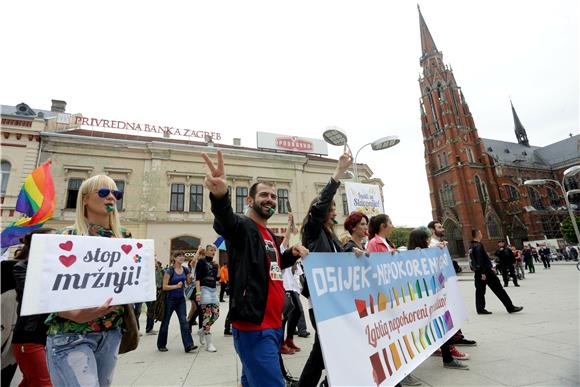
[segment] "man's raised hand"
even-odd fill
[[[217,166],[214,164],[206,153],[202,153],[202,157],[203,157],[208,167],[209,171],[206,175],[205,180],[205,185],[210,192],[217,198],[221,198],[226,195],[227,191],[227,182],[224,169],[223,154],[219,149],[217,152]]]

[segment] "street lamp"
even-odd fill
[[[387,136],[366,144],[359,148],[355,155],[353,163],[354,167],[354,178],[357,183],[359,180],[357,162],[358,155],[362,149],[371,144],[372,151],[378,151],[392,147],[398,144],[401,140],[396,136]],[[347,135],[339,127],[328,127],[323,134],[323,138],[328,144],[336,146],[345,146],[349,149]]]
[[[562,183],[556,180],[552,179],[540,179],[526,180],[523,185],[543,185],[551,182],[557,185],[561,190],[563,194],[565,201],[566,206],[572,221],[573,226],[577,240],[580,242],[580,232],[576,220],[575,215],[571,207],[568,197],[569,193],[575,194],[579,190],[572,190],[567,192],[564,187],[564,180],[568,177],[570,177],[580,172],[580,165],[579,165],[568,168],[568,169],[564,171]]]

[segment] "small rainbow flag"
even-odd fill
[[[20,238],[29,233],[41,227],[45,222],[51,218],[55,207],[54,199],[55,195],[54,188],[54,184],[50,169],[50,160],[34,170],[26,179],[17,199],[16,210],[27,215],[26,217],[19,219],[8,226],[1,232],[1,248],[6,248],[20,243]]]

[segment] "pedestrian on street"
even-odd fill
[[[477,313],[481,315],[486,314],[493,313],[485,309],[485,299],[486,287],[488,286],[501,301],[509,313],[520,312],[524,307],[513,305],[512,301],[502,286],[498,278],[493,269],[491,261],[481,242],[482,238],[482,233],[477,229],[473,229],[469,253],[470,259],[470,264],[474,273],[475,286],[476,290],[475,299]]]
[[[193,341],[187,320],[186,311],[186,302],[184,292],[185,286],[191,282],[192,278],[188,268],[183,266],[185,259],[185,255],[181,251],[174,254],[172,264],[165,270],[163,280],[163,289],[166,293],[166,297],[164,317],[159,333],[157,343],[157,347],[160,352],[167,352],[167,339],[170,320],[175,311],[179,321],[181,336],[185,352],[189,353],[197,348]]]
[[[535,273],[535,271],[533,255],[531,246],[529,244],[524,247],[522,254],[526,268],[527,268],[529,273]]]
[[[308,248],[310,252],[342,252],[342,247],[334,231],[335,219],[337,215],[335,203],[333,199],[340,185],[340,180],[352,163],[352,156],[345,148],[344,152],[339,158],[334,175],[333,175],[317,197],[313,199],[309,207],[307,214],[302,223],[301,233],[302,239],[302,244]],[[325,368],[318,333],[316,332],[314,342],[313,346],[300,377],[299,385],[302,387],[314,386],[318,385],[322,372]],[[311,303],[309,298],[309,313],[312,325],[316,331],[317,331],[315,318]],[[305,287],[308,288],[307,282]],[[307,291],[308,296],[311,294]]]
[[[540,256],[545,269],[551,269],[550,260],[551,256],[551,252],[549,248],[545,244],[539,249],[538,253]]]
[[[469,355],[456,349],[454,345],[451,345],[452,337],[449,340],[442,344],[439,350],[434,354],[437,355],[442,356],[443,364],[445,368],[466,370],[470,367],[458,360],[465,360],[469,359]],[[429,248],[431,245],[432,233],[428,227],[420,227],[411,231],[407,246],[407,250],[424,249]],[[443,248],[445,247],[444,242],[440,241],[436,247]],[[405,379],[400,383],[405,385]]]
[[[48,326],[46,350],[48,368],[53,386],[94,386],[107,387],[111,385],[116,364],[122,336],[120,327],[123,323],[124,306],[111,306],[112,297],[99,307],[51,313],[45,322]],[[116,204],[123,196],[123,192],[118,190],[115,182],[107,175],[97,175],[83,181],[79,189],[77,198],[74,225],[61,230],[60,234],[113,238],[131,238],[130,232],[120,225]]]
[[[205,249],[205,257],[197,262],[195,273],[196,278],[195,282],[196,288],[196,301],[199,305],[199,315],[201,328],[198,332],[201,345],[206,345],[207,352],[216,352],[217,350],[214,345],[211,333],[211,328],[219,317],[220,305],[217,294],[218,266],[214,259],[217,248],[213,245],[207,245]]]
[[[229,280],[227,263],[223,263],[220,269],[219,281],[220,283],[220,292],[219,301],[221,302],[225,302],[224,297],[228,292],[228,284]]]
[[[279,351],[282,339],[282,309],[284,301],[284,290],[281,270],[293,265],[297,259],[308,255],[308,250],[301,246],[294,246],[281,253],[279,245],[272,231],[267,228],[268,219],[274,214],[277,202],[275,186],[267,182],[259,182],[252,185],[247,198],[248,216],[234,214],[231,205],[222,152],[217,150],[217,166],[210,160],[207,154],[202,155],[209,169],[204,182],[210,193],[211,209],[214,216],[214,230],[225,238],[228,244],[230,285],[230,306],[229,317],[232,322],[234,345],[242,364],[241,383],[243,387],[255,386],[284,387],[285,382],[281,372]]]
[[[515,273],[517,277],[521,280],[525,279],[525,272],[524,267],[523,256],[521,251],[516,249],[515,246],[511,246],[511,249],[515,257]]]
[[[518,287],[517,277],[515,271],[514,264],[515,266],[515,257],[513,252],[510,248],[506,246],[505,241],[502,240],[497,243],[498,247],[494,255],[499,258],[502,268],[502,274],[504,285],[504,287],[508,287],[509,283],[509,278],[507,277],[512,277],[513,282],[516,287]]]

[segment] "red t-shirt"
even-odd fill
[[[277,329],[282,327],[282,311],[284,303],[284,291],[282,273],[280,266],[280,254],[274,240],[266,228],[256,223],[265,243],[268,260],[268,268],[270,275],[267,302],[263,322],[259,325],[242,321],[233,321],[232,325],[239,330],[250,331],[261,330],[271,328]]]

